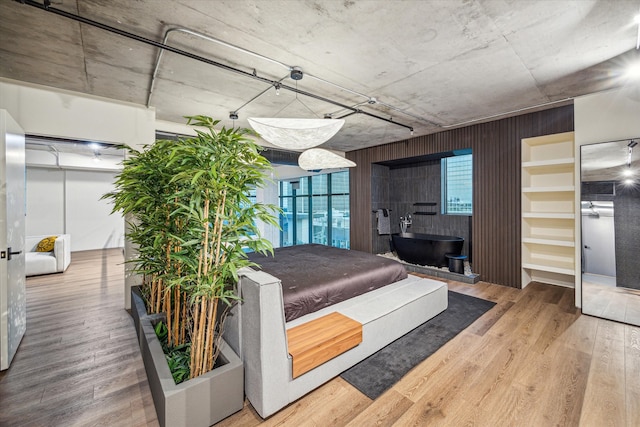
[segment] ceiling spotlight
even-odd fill
[[[301,80],[303,77],[303,73],[301,68],[295,66],[291,68],[290,76],[292,80]]]
[[[633,148],[638,144],[635,140],[631,140],[628,145],[628,147]]]
[[[629,178],[625,180],[624,179],[624,184],[629,185],[630,185],[634,184],[634,180],[630,178]]]
[[[628,177],[629,177],[633,176],[633,172],[632,170],[628,168],[623,170],[623,176]]]
[[[332,119],[332,115],[328,113],[326,114],[324,114],[324,119]]]
[[[229,113],[229,119],[233,120],[237,120],[238,119],[238,115],[237,112],[233,111]]]
[[[275,87],[275,92],[278,97],[280,94],[280,86],[281,88],[280,84],[276,84]]]

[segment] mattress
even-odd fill
[[[289,321],[332,305],[406,278],[407,272],[400,262],[363,252],[315,244],[275,248],[273,257],[255,253],[249,254],[249,259],[259,265],[259,268],[280,280],[282,284],[285,318]]]

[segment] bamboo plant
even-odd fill
[[[151,312],[167,312],[168,345],[180,345],[187,341],[191,342],[190,378],[194,378],[212,369],[219,353],[222,328],[227,311],[239,298],[237,292],[238,270],[250,264],[245,251],[272,252],[272,244],[260,236],[256,220],[277,226],[275,206],[251,202],[248,196],[250,189],[263,186],[271,166],[260,153],[260,147],[246,136],[252,132],[246,129],[214,129],[219,122],[205,116],[188,116],[188,124],[195,127],[196,136],[183,138],[176,141],[158,141],[141,152],[131,150],[116,181],[116,190],[104,196],[113,200],[115,210],[131,215],[129,239],[139,247],[139,256],[135,261],[135,270],[143,275],[143,284]]]

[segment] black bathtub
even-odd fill
[[[391,239],[392,249],[401,260],[412,264],[442,267],[448,266],[448,260],[445,255],[450,254],[460,255],[464,244],[464,239],[460,237],[415,233],[401,233],[397,234],[392,234]]]

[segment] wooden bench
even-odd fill
[[[293,379],[301,375],[356,346],[362,342],[362,324],[337,312],[329,314],[292,328],[287,331],[288,351],[292,357],[293,365]]]

